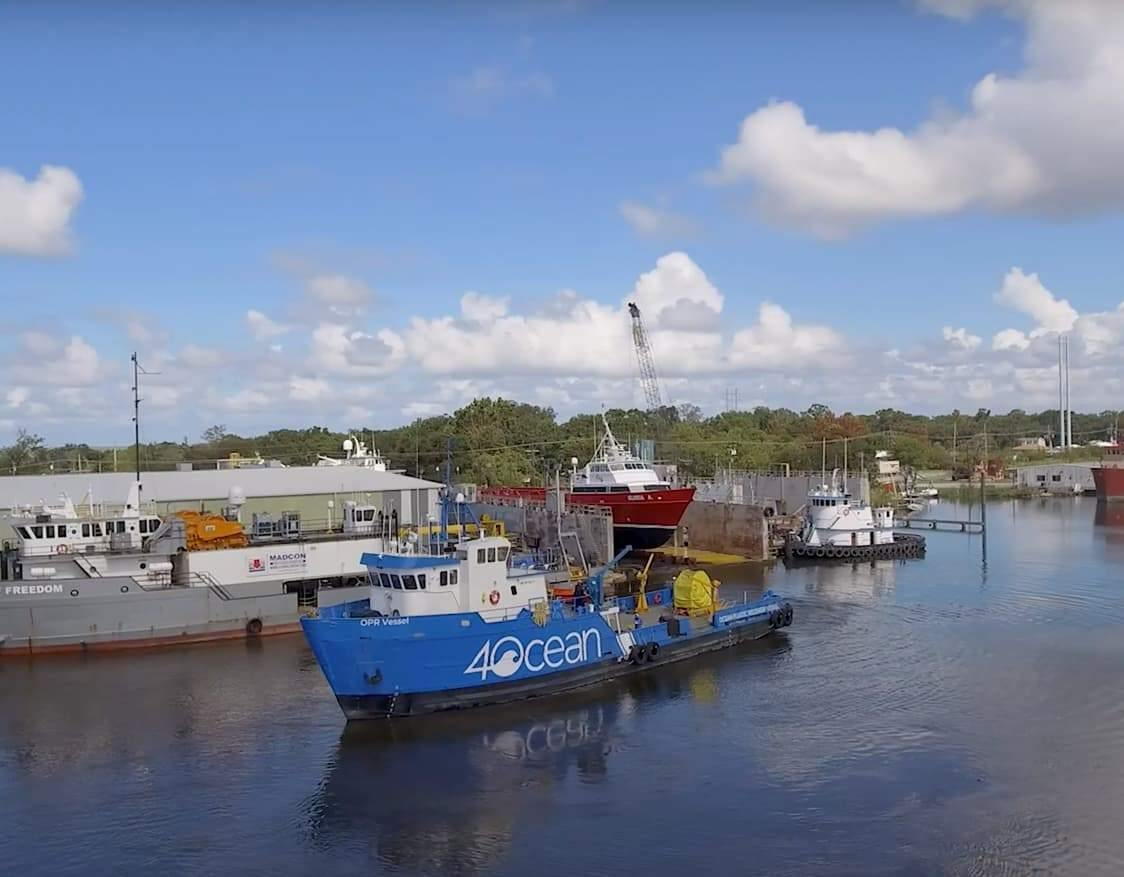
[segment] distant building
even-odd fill
[[[1045,463],[1041,464],[1018,467],[1016,471],[1016,483],[1019,488],[1045,491],[1051,493],[1070,495],[1077,494],[1096,493],[1092,473],[1093,463]]]
[[[1046,450],[1049,446],[1046,438],[1042,437],[1024,437],[1019,439],[1014,448],[1016,450],[1038,450],[1042,451]]]

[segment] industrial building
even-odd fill
[[[254,513],[298,512],[306,524],[338,523],[344,502],[350,500],[381,509],[388,516],[395,512],[401,524],[424,523],[428,515],[437,513],[440,484],[366,466],[339,466],[274,467],[141,472],[141,501],[144,508],[162,516],[185,509],[218,513],[236,496],[245,499],[241,506],[244,521]],[[62,496],[68,496],[82,514],[90,507],[121,508],[135,479],[134,473],[84,473],[68,474],[0,477],[0,508],[12,514],[36,510],[44,504],[56,505]]]
[[[1072,495],[1079,493],[1095,494],[1095,487],[1092,473],[1093,463],[1044,463],[1019,467],[1016,471],[1016,485],[1021,489],[1042,490],[1052,493]]]

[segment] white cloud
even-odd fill
[[[992,343],[992,349],[996,351],[1013,350],[1026,350],[1030,345],[1030,340],[1024,332],[1014,329],[1005,329],[995,334]]]
[[[973,350],[981,345],[982,339],[978,336],[970,334],[966,329],[962,327],[955,330],[948,326],[944,326],[942,330],[943,339],[954,347],[963,350]]]
[[[486,324],[500,319],[507,314],[511,299],[491,297],[474,291],[469,291],[462,296],[460,303],[462,316],[469,322]]]
[[[345,317],[360,313],[369,303],[375,293],[363,280],[343,274],[317,274],[307,279],[306,292],[313,301],[328,308],[331,313]]]
[[[262,312],[254,309],[248,309],[245,315],[245,320],[250,333],[256,340],[263,341],[282,335],[290,331],[291,327],[278,323]]]
[[[1004,304],[1033,318],[1040,329],[1051,332],[1066,332],[1072,329],[1078,317],[1078,313],[1070,304],[1068,300],[1056,298],[1041,282],[1036,273],[1024,274],[1020,268],[1014,266],[1008,272],[996,297],[997,302]]]
[[[320,401],[328,396],[331,391],[331,387],[326,381],[319,379],[294,376],[289,381],[289,397],[295,401],[310,402]]]
[[[464,112],[473,112],[487,109],[504,100],[522,97],[549,98],[554,92],[554,85],[550,76],[538,71],[514,72],[501,65],[480,65],[464,75],[453,78],[449,84],[449,91],[455,107]]]
[[[9,408],[20,408],[28,399],[30,395],[30,391],[27,387],[17,386],[8,390],[6,394],[6,400]]]
[[[744,367],[765,370],[786,370],[796,363],[806,368],[832,368],[841,365],[840,356],[846,352],[843,338],[830,327],[814,325],[796,325],[788,312],[775,303],[765,302],[760,305],[757,324],[735,333],[731,346],[731,358],[733,362]]]
[[[402,363],[405,352],[404,342],[394,331],[383,329],[371,334],[351,329],[344,325],[333,323],[320,324],[312,333],[311,344],[310,367],[315,371],[322,371],[347,377],[378,377],[393,373]]]
[[[84,192],[81,183],[73,171],[65,167],[43,165],[36,179],[25,179],[12,170],[0,168],[0,251],[29,256],[52,256],[67,253],[71,246],[70,222]]]
[[[950,214],[972,209],[1057,216],[1116,209],[1124,205],[1124,90],[1124,4],[1094,0],[1010,0],[1002,6],[1026,22],[1025,67],[1014,77],[988,73],[972,89],[968,108],[960,114],[937,114],[911,132],[891,127],[870,131],[824,131],[808,121],[802,108],[792,101],[776,101],[751,113],[742,124],[737,142],[723,150],[719,167],[708,176],[715,185],[753,183],[759,208],[769,217],[825,237],[840,237],[865,224],[894,217]],[[929,7],[964,17],[984,4],[938,0]]]
[[[33,385],[54,385],[72,387],[84,387],[99,383],[104,377],[104,369],[96,349],[79,336],[75,335],[67,339],[53,337],[43,332],[31,330],[21,333],[22,352],[15,355],[9,364],[9,374],[22,382]]]
[[[186,344],[177,355],[178,362],[188,368],[202,370],[213,368],[221,364],[226,357],[224,353],[214,348],[205,347],[193,344]]]
[[[696,231],[696,226],[690,219],[667,209],[656,207],[633,201],[623,201],[618,206],[618,211],[635,232],[643,236],[657,238],[683,236],[690,235]]]
[[[647,328],[679,329],[689,331],[714,329],[725,299],[698,265],[684,252],[676,251],[659,258],[654,269],[640,276],[629,299],[638,305]]]

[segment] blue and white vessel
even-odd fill
[[[602,600],[600,572],[591,576],[586,589],[576,598],[551,598],[545,569],[515,563],[508,540],[499,536],[484,536],[452,543],[438,543],[441,550],[425,554],[417,540],[405,540],[401,552],[362,555],[368,571],[368,597],[319,610],[317,615],[302,619],[303,631],[338,702],[349,720],[415,716],[439,711],[496,704],[572,690],[691,657],[765,635],[792,622],[792,607],[768,590],[759,599],[715,606],[705,615],[686,616],[675,611],[670,587],[648,593],[652,608],[637,612],[631,597]]]

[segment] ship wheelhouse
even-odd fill
[[[640,493],[671,489],[671,485],[660,478],[648,464],[634,455],[616,440],[603,414],[604,433],[592,458],[582,470],[574,469],[571,474],[571,492],[575,494]]]

